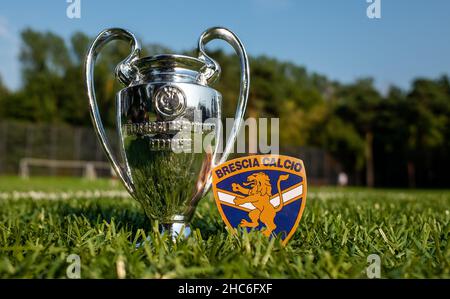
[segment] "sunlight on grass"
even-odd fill
[[[5,278],[33,277],[40,278],[66,277],[67,255],[74,253],[81,257],[81,278],[115,278],[119,277],[136,278],[218,277],[253,278],[366,278],[367,256],[374,253],[380,255],[382,264],[382,277],[393,278],[450,277],[450,247],[449,243],[450,223],[450,191],[368,190],[361,188],[311,188],[304,215],[298,230],[288,245],[284,248],[277,239],[268,240],[258,232],[233,234],[228,234],[211,197],[202,200],[192,223],[193,233],[189,239],[174,243],[165,236],[161,236],[156,229],[146,218],[138,203],[129,198],[117,198],[48,200],[42,199],[0,200],[0,277]],[[111,186],[108,180],[89,182],[73,178],[33,178],[24,182],[20,179],[0,177],[0,192],[43,190],[47,192],[65,191],[121,189],[120,185]],[[143,247],[136,249],[134,245],[150,237]]]

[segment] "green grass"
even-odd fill
[[[34,177],[30,179],[25,179],[15,176],[0,176],[0,192],[24,191],[37,190],[50,192],[53,191],[87,190],[99,190],[122,189],[120,182],[116,180],[111,180],[101,179],[93,181],[69,177]]]
[[[258,232],[233,234],[227,232],[211,198],[204,198],[201,202],[192,223],[193,233],[189,239],[173,242],[164,235],[160,235],[155,228],[145,217],[138,203],[131,199],[91,199],[67,200],[0,199],[0,278],[66,278],[67,255],[78,254],[81,259],[81,278],[116,278],[124,268],[127,278],[221,278],[366,278],[367,255],[378,254],[381,258],[381,273],[383,278],[450,278],[450,191],[423,191],[310,188],[306,208],[298,230],[285,248],[277,239],[268,240]],[[14,177],[0,177],[0,192],[7,192],[33,190],[57,191],[120,188],[105,180],[90,182],[68,178],[63,179],[37,178],[24,181]],[[148,237],[152,240],[136,250],[134,245]]]

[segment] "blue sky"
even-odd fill
[[[271,0],[185,1],[81,0],[81,19],[69,19],[66,15],[67,1],[63,0],[35,1],[15,0],[0,4],[0,75],[10,88],[20,87],[20,66],[17,58],[20,48],[19,32],[28,26],[38,30],[50,30],[67,38],[74,32],[80,30],[93,36],[103,29],[109,27],[122,27],[132,30],[144,43],[159,43],[178,51],[195,48],[199,34],[208,27],[218,25],[228,27],[237,33],[251,55],[267,55],[306,66],[310,70],[347,83],[361,77],[374,76],[377,88],[384,92],[391,83],[407,89],[413,78],[420,76],[433,77],[450,72],[450,0],[381,0],[381,20],[369,19],[366,14],[368,3],[364,0]],[[226,48],[224,43],[218,42],[214,46]]]

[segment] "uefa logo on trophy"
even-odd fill
[[[234,145],[239,128],[242,123],[247,101],[249,88],[249,63],[244,47],[236,35],[227,29],[216,27],[206,30],[201,36],[198,43],[199,58],[180,55],[159,55],[148,57],[140,57],[141,46],[133,34],[126,30],[118,28],[104,30],[96,38],[89,49],[85,63],[85,72],[90,111],[94,128],[102,146],[116,173],[128,191],[142,206],[147,216],[152,220],[157,220],[161,226],[161,230],[169,233],[174,237],[182,233],[187,236],[190,232],[189,222],[200,199],[205,196],[211,185],[212,170],[215,166],[225,162]],[[113,40],[124,40],[131,44],[131,54],[117,65],[115,76],[125,87],[116,94],[116,121],[120,152],[114,153],[106,136],[100,116],[96,100],[94,84],[94,68],[96,59],[103,46]],[[240,91],[234,123],[224,148],[223,152],[218,150],[221,146],[221,118],[222,97],[218,91],[210,87],[220,76],[220,65],[205,53],[205,44],[214,39],[221,39],[226,41],[233,47],[240,59],[241,75]],[[194,150],[194,144],[200,135],[201,150]]]

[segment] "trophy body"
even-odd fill
[[[198,201],[202,196],[211,170],[215,145],[213,139],[205,140],[216,134],[216,124],[212,122],[220,119],[220,108],[221,97],[219,93],[210,87],[188,83],[171,83],[162,82],[133,86],[120,91],[117,100],[119,111],[118,120],[124,155],[127,161],[126,165],[134,187],[133,195],[141,204],[148,217],[159,220],[162,224],[179,223],[185,223],[189,221]],[[179,97],[185,97],[185,106],[181,115],[175,118],[162,115],[154,101],[159,99],[154,94],[169,92],[180,92]],[[210,141],[210,149],[202,147],[206,141]]]
[[[189,235],[189,222],[192,217],[198,202],[207,192],[211,183],[211,171],[214,166],[226,160],[236,138],[239,127],[242,121],[248,95],[249,70],[247,57],[241,43],[233,33],[223,28],[212,28],[203,33],[199,42],[199,58],[179,55],[158,55],[150,57],[139,58],[140,45],[131,33],[122,29],[108,29],[99,34],[89,50],[86,61],[86,81],[93,124],[98,137],[114,169],[131,195],[140,203],[148,217],[159,222],[162,230],[168,231],[174,236],[183,231],[185,235]],[[114,155],[104,132],[96,102],[93,78],[95,60],[102,46],[113,39],[121,39],[131,42],[132,53],[116,67],[116,76],[126,87],[119,91],[116,98],[116,115],[120,152],[118,158]],[[241,87],[234,125],[223,152],[218,151],[221,147],[221,111],[222,99],[220,93],[208,85],[218,78],[220,71],[219,65],[204,53],[204,43],[215,38],[220,38],[229,42],[240,56],[241,66]]]

